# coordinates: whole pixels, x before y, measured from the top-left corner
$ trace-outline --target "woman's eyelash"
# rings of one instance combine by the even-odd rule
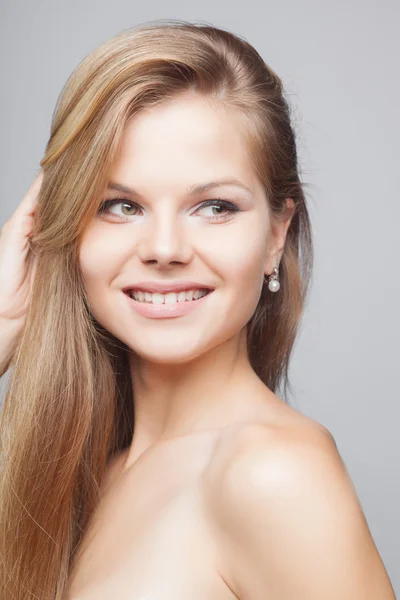
[[[240,211],[240,208],[234,203],[226,199],[219,198],[207,200],[200,204],[197,210],[210,206],[216,206],[225,209],[228,213],[232,215],[235,213]],[[101,205],[98,212],[102,214],[105,213],[111,214],[121,220],[127,221],[129,216],[130,215],[121,216],[113,213],[109,213],[108,209],[112,206],[123,203],[128,204],[133,207],[140,207],[137,204],[129,200],[121,198],[117,198],[115,199],[106,199]],[[204,217],[208,220],[216,221],[224,219],[226,215],[216,215],[218,216]]]

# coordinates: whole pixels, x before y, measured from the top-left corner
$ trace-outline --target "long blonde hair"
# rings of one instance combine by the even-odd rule
[[[145,109],[173,99],[186,92],[199,94],[218,104],[236,109],[246,124],[249,159],[264,186],[270,212],[277,219],[283,214],[285,198],[293,198],[296,209],[288,231],[280,268],[281,289],[276,295],[264,290],[248,327],[248,355],[255,372],[273,392],[282,382],[286,393],[289,361],[304,306],[312,265],[312,243],[304,190],[299,175],[295,136],[291,123],[291,111],[280,79],[247,41],[227,31],[208,25],[173,20],[143,24],[123,31],[90,53],[75,69],[62,90],[53,115],[50,136],[41,165],[44,171],[32,246],[39,258],[30,307],[20,344],[14,354],[0,424],[1,453],[0,508],[0,598],[62,600],[72,561],[99,498],[99,492],[106,465],[112,456],[130,444],[134,427],[133,400],[128,358],[129,348],[101,327],[89,310],[78,260],[81,234],[100,206],[109,171],[116,157],[127,121]]]

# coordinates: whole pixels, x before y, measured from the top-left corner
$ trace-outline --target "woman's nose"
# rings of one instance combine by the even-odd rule
[[[138,245],[138,254],[140,259],[144,262],[156,262],[161,266],[165,266],[172,262],[177,262],[184,263],[190,261],[192,253],[192,247],[189,237],[189,232],[185,228],[185,224],[171,211],[164,211],[156,215],[150,216],[147,226],[143,227],[141,234],[141,238]]]

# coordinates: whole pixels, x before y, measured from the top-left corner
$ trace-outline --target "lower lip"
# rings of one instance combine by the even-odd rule
[[[202,306],[206,300],[213,292],[210,292],[199,299],[190,301],[178,302],[170,304],[156,304],[141,302],[135,300],[125,293],[130,306],[139,314],[146,317],[156,319],[160,319],[180,317],[189,313],[196,309],[198,307]]]

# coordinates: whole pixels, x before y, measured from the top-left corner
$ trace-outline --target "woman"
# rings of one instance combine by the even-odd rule
[[[311,229],[297,163],[295,138],[281,80],[246,41],[214,27],[177,21],[128,29],[89,54],[71,75],[58,101],[41,172],[1,235],[1,311],[3,372],[13,366],[1,422],[1,598],[74,600],[127,599],[291,599],[392,600],[395,595],[334,440],[327,428],[297,412],[275,394],[280,384],[287,388],[289,360],[303,310],[312,264]]]

